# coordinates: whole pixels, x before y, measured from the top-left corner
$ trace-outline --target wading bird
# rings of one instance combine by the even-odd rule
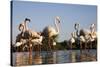
[[[75,32],[72,32],[71,35],[71,37],[69,41],[71,45],[72,46],[70,46],[72,50],[73,46],[74,45],[75,45],[76,36]]]
[[[50,40],[54,41],[54,40],[56,37],[57,35],[58,37],[59,31],[60,18],[61,17],[57,16],[55,18],[55,23],[54,21],[55,27],[55,28],[51,26],[48,26],[43,29],[42,35],[46,38],[47,38],[48,42],[48,44],[51,50],[51,44],[50,46],[51,42]],[[52,44],[53,46],[53,41]]]
[[[57,36],[59,33],[59,29],[60,17],[57,16],[55,19],[55,28],[51,26],[48,26],[44,28],[43,33],[45,37],[46,35],[50,38],[54,36]]]

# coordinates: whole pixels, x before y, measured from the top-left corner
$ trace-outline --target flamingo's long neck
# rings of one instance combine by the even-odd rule
[[[95,32],[95,25],[93,23],[90,28],[91,33]]]
[[[28,30],[27,23],[27,21],[24,21],[25,28],[24,29],[26,32]]]
[[[20,30],[18,31],[24,32],[24,25],[22,24],[20,24],[18,29]]]
[[[59,28],[57,19],[55,19],[55,25],[57,33],[58,35],[59,31]]]

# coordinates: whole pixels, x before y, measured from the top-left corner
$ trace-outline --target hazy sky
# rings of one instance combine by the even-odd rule
[[[74,25],[76,22],[80,23],[80,28],[90,29],[89,28],[90,24],[94,23],[97,24],[97,7],[92,5],[93,6],[87,5],[81,5],[65,4],[61,4],[49,3],[33,2],[16,1],[13,1],[13,13],[12,17],[14,18],[12,18],[13,22],[12,20],[13,24],[13,32],[12,30],[13,36],[13,42],[14,42],[17,35],[19,33],[18,26],[21,22],[23,22],[26,17],[31,19],[31,23],[28,24],[28,27],[33,30],[38,31],[38,32],[43,30],[45,27],[46,26],[50,25],[54,27],[55,26],[54,24],[54,20],[55,16],[60,16],[61,20],[60,28],[59,41],[68,40],[71,36],[71,34],[70,33],[76,30],[74,30]]]

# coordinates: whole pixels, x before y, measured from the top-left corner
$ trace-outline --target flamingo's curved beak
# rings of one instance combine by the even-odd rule
[[[32,21],[28,18],[25,18],[25,21],[30,21],[28,22]]]

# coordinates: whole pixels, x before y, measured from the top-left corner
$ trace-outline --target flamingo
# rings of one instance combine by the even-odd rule
[[[22,21],[21,25],[20,23],[18,28],[20,32],[21,30],[21,32],[16,38],[16,42],[15,46],[17,47],[22,45],[23,44],[21,40],[20,42],[20,39],[23,39],[28,41],[26,42],[31,41],[31,43],[29,45],[32,47],[33,44],[34,46],[37,42],[37,45],[41,43],[43,38],[38,32],[33,31],[29,29],[28,30],[27,23],[31,21],[30,19],[26,18],[25,19],[23,23]],[[32,45],[31,45],[31,44],[32,44]]]
[[[83,44],[84,44],[86,49],[86,42],[85,37],[81,35],[80,38],[80,43],[81,49]]]
[[[90,27],[90,31],[91,31],[89,35],[90,35],[91,48],[92,48],[93,42],[95,42],[97,38],[97,33],[96,35],[97,32],[95,30],[95,24],[91,24]]]
[[[79,41],[80,39],[80,44],[81,48],[82,48],[84,44],[85,49],[87,46],[88,36],[87,36],[85,31],[83,30],[85,29],[81,29],[80,32]]]
[[[46,38],[47,38],[50,49],[51,49],[50,43],[50,39],[51,40],[55,41],[53,40],[55,39],[58,34],[59,36],[59,29],[60,17],[58,16],[55,17],[55,23],[54,21],[55,27],[55,28],[51,26],[48,26],[43,29],[42,35]],[[52,44],[53,44],[53,43],[52,42]],[[55,43],[55,45],[56,45],[56,44]]]
[[[71,35],[71,37],[69,41],[71,44],[71,48],[72,50],[72,45],[75,44],[75,40],[77,37],[75,32],[72,32]]]
[[[21,38],[20,42],[16,42],[15,47],[21,46],[21,45],[26,43],[26,40],[22,39]]]
[[[40,36],[38,33],[38,32],[30,30],[31,29],[28,29],[27,25],[28,21],[27,23],[28,20],[30,23],[31,20],[27,18],[25,18],[24,22],[20,24],[19,25],[18,29],[20,29],[18,30],[22,32],[24,37],[28,38],[29,36],[33,38],[39,38]]]
[[[55,28],[51,26],[48,26],[44,28],[43,33],[45,35],[46,37],[46,35],[50,38],[59,34],[59,26],[58,28],[60,21],[60,17],[57,16],[55,19],[55,25],[56,27]]]
[[[39,49],[41,48],[39,48],[40,46],[39,46],[41,44],[43,38],[42,37],[38,32],[35,31],[32,31],[32,30],[28,29],[28,27],[27,27],[27,23],[25,18],[24,24],[22,25],[23,26],[22,28],[24,32],[24,37],[25,39],[28,39],[28,47],[29,47],[29,63],[32,64],[32,46],[38,45],[38,50],[40,51]],[[30,20],[27,19],[30,22]],[[23,29],[24,28],[24,29]],[[27,47],[27,46],[26,47]]]
[[[96,42],[97,36],[95,29],[95,24],[91,24],[90,27],[90,31],[89,29],[84,31],[85,35],[86,42],[90,44],[91,46],[92,49],[92,45],[95,40]]]
[[[14,47],[17,47],[18,48],[17,51],[22,49],[23,50],[25,49],[22,47],[26,46],[27,41],[24,39],[20,39],[20,41],[15,43]]]
[[[23,32],[24,36],[24,37],[28,37],[27,35],[27,33],[30,37],[28,38],[30,38],[34,39],[34,43],[36,41],[38,41],[38,38],[39,40],[40,38],[42,43],[42,39],[41,37],[43,37],[37,32],[33,31],[29,29],[28,29],[27,25],[27,21],[29,21],[30,23],[31,20],[27,18],[25,18],[24,22],[19,25],[19,31]],[[35,39],[36,39],[36,40],[35,41]]]
[[[71,37],[70,41],[71,43],[75,43],[75,32],[73,32],[71,33]]]
[[[91,24],[90,28],[91,34],[90,32],[91,37],[91,41],[94,41],[97,37],[95,29],[95,24]]]
[[[83,34],[80,36],[81,42],[89,43],[91,46],[92,49],[92,43],[96,40],[97,36],[95,30],[95,24],[91,24],[90,26],[90,30],[84,29],[86,30],[80,30],[80,34]]]
[[[71,61],[73,62],[77,61],[75,59],[76,57],[75,52],[72,51],[73,46],[75,43],[77,37],[75,32],[72,32],[71,35],[71,37],[69,41],[71,46]]]
[[[90,40],[91,42],[95,40],[97,37],[97,33],[96,35],[97,32],[95,30],[95,24],[91,24],[90,26],[90,30],[86,30],[84,31],[85,35],[85,37],[89,43]]]
[[[40,38],[32,39],[31,42],[35,44],[39,44],[42,45],[42,43],[43,37],[41,35]]]
[[[31,20],[27,18],[25,18],[24,22],[20,23],[18,27],[19,31],[21,31],[22,32],[23,31],[24,33],[24,31],[28,30],[28,26],[27,28],[26,24],[28,20],[30,23]]]

